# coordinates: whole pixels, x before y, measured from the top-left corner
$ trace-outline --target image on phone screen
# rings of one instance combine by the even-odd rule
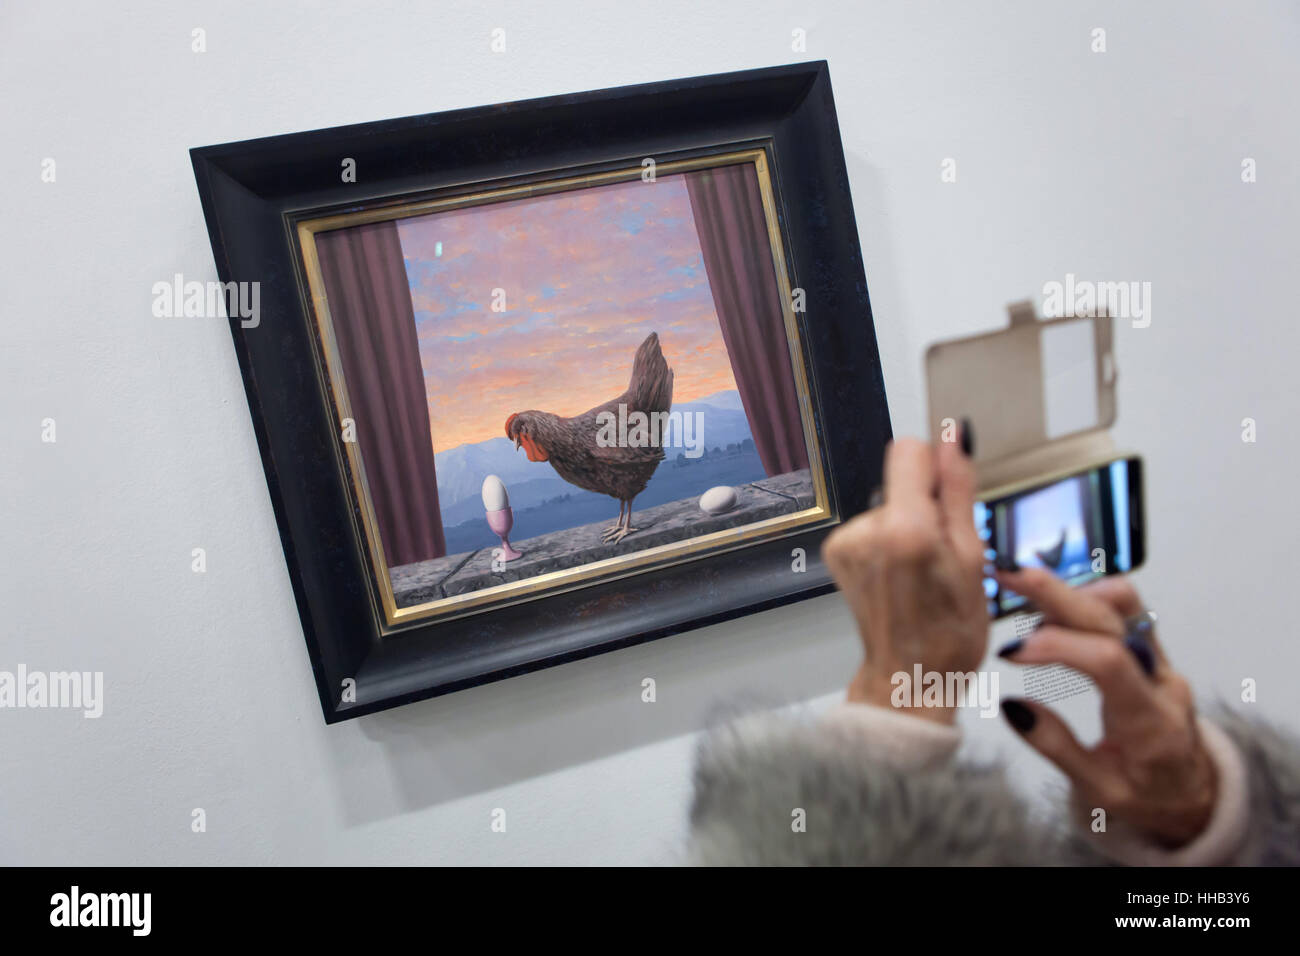
[[[985,544],[985,558],[991,565],[1000,555],[1012,557],[1021,568],[1044,568],[1074,586],[1108,574],[1126,573],[1143,561],[1145,545],[1142,518],[1140,458],[1129,458],[1111,462],[1048,484],[1027,488],[1004,497],[976,502],[974,512],[976,529]],[[1025,606],[1023,596],[1001,589],[996,579],[990,575],[983,580],[991,617],[1001,617]]]

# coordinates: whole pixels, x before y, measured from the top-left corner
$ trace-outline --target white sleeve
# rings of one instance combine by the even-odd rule
[[[822,718],[823,724],[835,731],[869,738],[876,751],[892,765],[904,770],[924,769],[942,764],[952,757],[962,740],[962,732],[958,727],[898,712],[887,708],[865,704],[845,702],[835,706]]]

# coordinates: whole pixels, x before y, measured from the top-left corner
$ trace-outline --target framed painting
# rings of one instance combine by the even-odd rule
[[[231,327],[325,718],[335,721],[783,604],[830,590],[818,546],[831,527],[863,508],[879,477],[889,420],[826,64],[815,63],[607,90],[196,149],[192,158],[222,284],[256,288],[257,318],[232,308]]]

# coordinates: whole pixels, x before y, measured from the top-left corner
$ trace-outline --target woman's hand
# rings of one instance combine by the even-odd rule
[[[1148,636],[1150,673],[1124,641],[1126,619],[1143,613],[1143,604],[1129,581],[1109,577],[1075,590],[1044,569],[1025,570],[998,574],[1001,585],[1028,598],[1044,615],[1043,624],[1029,635],[1004,647],[998,654],[1019,664],[1064,664],[1092,677],[1102,694],[1103,739],[1093,748],[1084,748],[1057,714],[1039,703],[1014,700],[1003,701],[1004,714],[1029,743],[1068,775],[1084,808],[1103,808],[1112,817],[1125,821],[1169,848],[1183,845],[1205,830],[1215,805],[1217,786],[1215,769],[1197,728],[1193,695],[1187,682],[1172,668],[1153,635]]]
[[[849,700],[889,707],[893,675],[901,671],[912,677],[913,665],[920,663],[924,671],[967,672],[977,669],[985,654],[989,623],[982,583],[983,544],[975,532],[973,514],[975,479],[973,467],[956,443],[941,444],[937,451],[917,440],[899,439],[886,448],[884,504],[856,517],[833,532],[823,544],[823,559],[856,618],[864,648],[864,660],[849,689]],[[951,706],[903,711],[949,723],[956,714]]]

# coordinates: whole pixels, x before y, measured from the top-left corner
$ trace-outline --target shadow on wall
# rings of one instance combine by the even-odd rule
[[[886,194],[880,171],[857,153],[846,152],[846,160],[875,327],[878,350],[881,357],[894,434],[923,434],[926,428],[925,405],[925,384],[921,376],[922,363],[918,358],[928,343],[914,340],[911,330],[918,327],[904,298],[899,278],[902,273],[894,252],[891,238],[895,232],[885,198]]]
[[[781,702],[811,699],[842,689],[860,656],[851,618],[837,596],[827,596],[372,715],[330,728],[327,753],[342,818],[349,827],[440,804],[697,731],[718,704],[761,694]],[[644,679],[654,679],[656,702],[642,701]],[[682,767],[684,787],[689,769]]]

